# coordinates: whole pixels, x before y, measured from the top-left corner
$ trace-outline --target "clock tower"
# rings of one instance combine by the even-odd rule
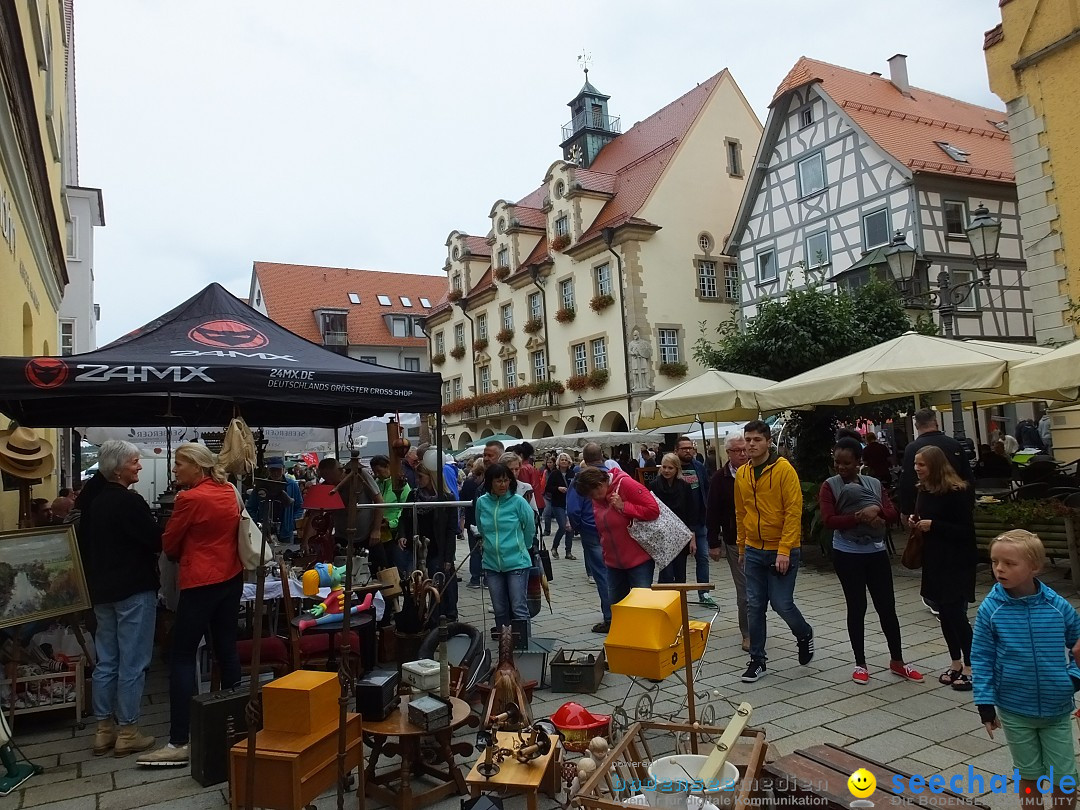
[[[621,123],[619,117],[613,117],[608,114],[608,97],[596,89],[588,80],[588,67],[584,69],[585,83],[575,98],[568,104],[572,112],[572,120],[562,127],[562,141],[561,146],[564,159],[586,169],[591,165],[602,148],[621,133]]]

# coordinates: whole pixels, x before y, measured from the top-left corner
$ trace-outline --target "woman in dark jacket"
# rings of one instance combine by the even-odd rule
[[[685,523],[693,535],[693,528],[690,524],[696,513],[693,491],[681,476],[681,460],[675,453],[668,453],[663,456],[658,473],[651,486],[651,492]],[[696,541],[692,539],[668,565],[660,571],[658,578],[659,583],[686,583],[686,567],[688,555],[696,553]]]
[[[458,586],[455,571],[456,534],[456,507],[425,507],[421,506],[414,510],[410,509],[403,510],[399,526],[399,537],[409,545],[417,535],[427,540],[426,570],[441,592],[441,597],[437,616],[444,616],[450,621],[457,621]],[[411,491],[408,502],[428,502],[451,499],[448,493],[440,494],[435,487],[436,478],[422,463],[415,468],[417,488]]]
[[[974,523],[974,491],[955,471],[941,449],[928,445],[916,453],[914,463],[918,484],[915,512],[909,519],[910,526],[921,531],[924,537],[921,594],[925,600],[937,606],[943,635],[952,658],[950,668],[939,677],[939,682],[959,691],[972,690],[970,657],[973,632],[967,614],[967,605],[975,600],[976,541]]]
[[[161,531],[143,497],[128,488],[139,479],[140,453],[136,446],[125,441],[109,440],[100,445],[97,472],[82,490],[76,505],[80,512],[78,538],[82,561],[98,627],[95,639],[98,658],[93,674],[93,708],[98,721],[93,750],[95,755],[105,755],[111,748],[117,757],[143,751],[154,745],[155,738],[139,733],[138,724],[146,672],[151,662],[159,582],[157,560],[161,547]]]
[[[572,554],[572,548],[574,533],[569,523],[566,510],[566,497],[571,481],[570,469],[572,463],[568,454],[560,453],[554,469],[547,470],[544,495],[548,505],[545,512],[555,518],[558,528],[552,544],[552,556],[558,560],[560,542],[565,535],[566,541],[565,559],[572,560],[576,559]]]

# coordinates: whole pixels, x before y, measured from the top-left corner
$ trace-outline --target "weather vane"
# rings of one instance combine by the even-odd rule
[[[582,66],[587,82],[589,69],[592,62],[592,55],[583,49],[582,53],[577,56],[577,62]]]

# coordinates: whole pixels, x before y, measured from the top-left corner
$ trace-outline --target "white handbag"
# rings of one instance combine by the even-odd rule
[[[240,517],[237,532],[238,555],[245,570],[256,570],[259,566],[268,564],[272,558],[272,552],[268,543],[264,543],[262,534],[256,523],[252,520],[243,502],[242,497],[238,489],[234,488],[240,508]]]
[[[633,519],[627,530],[630,535],[655,561],[660,570],[672,562],[694,537],[693,533],[670,508],[656,497],[655,493],[650,493],[659,506],[660,513],[657,519],[649,521]]]

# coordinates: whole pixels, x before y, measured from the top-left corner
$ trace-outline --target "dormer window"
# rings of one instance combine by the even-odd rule
[[[322,336],[324,347],[343,354],[347,353],[348,343],[347,310],[338,309],[321,309],[315,311],[316,320]]]
[[[509,251],[507,247],[502,247],[498,250],[497,257],[497,267],[509,267]]]
[[[452,277],[452,289],[459,292],[463,292],[462,285],[462,277],[461,273],[455,273]]]
[[[377,297],[378,303],[382,306],[392,306],[392,301],[390,297],[386,295],[379,294]]]
[[[506,230],[506,220],[504,217],[500,217],[497,222],[497,229],[498,233],[504,233]]]
[[[563,215],[556,219],[554,225],[554,232],[556,236],[569,236],[569,221],[567,216]]]
[[[968,158],[970,153],[962,149],[947,142],[936,141],[936,144],[948,155],[955,161],[961,163],[969,163]]]
[[[358,306],[361,302],[360,296],[356,293],[349,293],[348,296],[350,303]]]

